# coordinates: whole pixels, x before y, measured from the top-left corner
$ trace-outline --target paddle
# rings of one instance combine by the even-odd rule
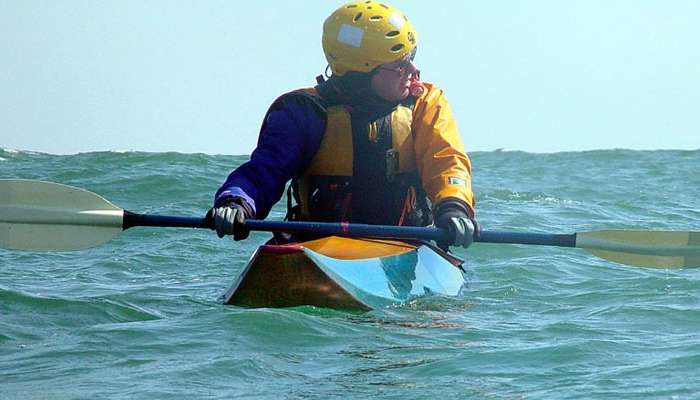
[[[62,251],[82,249],[102,244],[126,229],[138,226],[202,228],[212,229],[210,222],[203,218],[196,218],[138,214],[122,210],[97,194],[82,189],[55,183],[27,180],[6,179],[0,181],[0,247],[23,250]],[[504,232],[481,230],[475,238],[476,243],[502,243],[583,248],[602,258],[623,264],[638,266],[667,268],[700,267],[700,232],[603,230],[570,234],[547,234]],[[246,227],[253,231],[281,231],[306,234],[401,239],[441,240],[447,233],[440,228],[428,227],[406,227],[337,223],[295,222],[247,220]]]

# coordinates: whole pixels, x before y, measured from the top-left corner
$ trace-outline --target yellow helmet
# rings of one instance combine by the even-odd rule
[[[324,23],[322,41],[324,53],[334,75],[343,76],[347,71],[370,72],[379,65],[397,61],[413,50],[417,43],[417,35],[411,23],[403,13],[395,8],[379,2],[370,0],[349,3],[340,7],[328,17]]]

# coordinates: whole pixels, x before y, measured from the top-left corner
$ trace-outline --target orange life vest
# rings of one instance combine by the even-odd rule
[[[362,223],[396,225],[427,225],[431,223],[430,205],[416,170],[413,139],[411,126],[413,102],[411,98],[386,113],[370,116],[358,116],[350,107],[343,105],[328,105],[314,89],[305,89],[298,93],[312,97],[326,115],[326,128],[319,149],[303,174],[293,181],[294,196],[298,203],[297,209],[291,210],[290,219],[334,222],[343,221]]]

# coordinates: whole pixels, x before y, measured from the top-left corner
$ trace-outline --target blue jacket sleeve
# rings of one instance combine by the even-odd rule
[[[281,199],[287,182],[301,173],[308,165],[318,150],[325,127],[326,121],[309,100],[301,96],[281,96],[271,107],[266,116],[261,129],[256,148],[251,155],[251,159],[232,172],[216,194],[214,206],[218,206],[235,197],[242,197],[253,207],[255,218],[262,219],[268,215],[272,207]]]

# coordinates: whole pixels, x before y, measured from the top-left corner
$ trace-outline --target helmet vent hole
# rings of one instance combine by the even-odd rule
[[[350,4],[352,5],[349,5],[345,8],[355,8],[359,7],[355,4]]]
[[[368,19],[371,21],[379,21],[383,19],[383,17],[378,15],[374,16],[373,16]]]
[[[357,22],[358,21],[362,18],[363,13],[361,12],[357,14],[356,14],[354,18],[353,17],[353,22]]]
[[[398,31],[391,31],[387,33],[386,32],[386,37],[389,38],[393,38],[399,35],[401,33]]]
[[[390,9],[388,8],[390,7],[382,3],[380,3],[380,6],[386,9]]]
[[[406,46],[403,44],[399,44],[392,46],[391,49],[392,52],[397,52],[404,48]]]

